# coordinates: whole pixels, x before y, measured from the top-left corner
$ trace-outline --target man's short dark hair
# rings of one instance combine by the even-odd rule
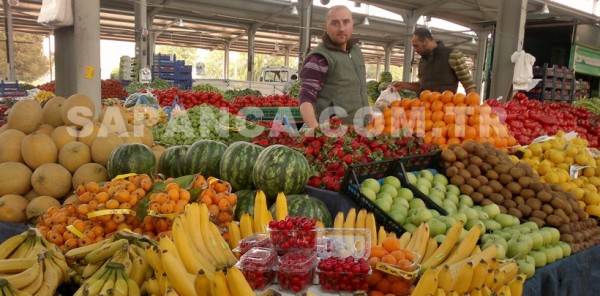
[[[429,40],[433,40],[433,37],[429,29],[422,27],[421,28],[417,28],[414,32],[413,35],[419,38],[419,40],[423,41],[428,39]]]

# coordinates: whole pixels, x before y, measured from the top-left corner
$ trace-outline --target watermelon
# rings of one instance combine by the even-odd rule
[[[240,190],[235,193],[237,197],[237,202],[235,206],[234,213],[234,220],[239,221],[244,213],[248,213],[252,216],[254,212],[254,208],[256,192],[255,190]]]
[[[304,192],[310,173],[310,168],[307,160],[304,155],[297,151],[282,145],[273,145],[264,149],[259,155],[253,170],[253,178],[255,186],[263,191],[270,199],[274,199],[280,191],[287,195],[295,194]]]
[[[293,195],[286,196],[288,209],[288,212],[291,217],[303,217],[312,218],[316,220],[321,220],[325,227],[332,227],[332,216],[324,202],[316,198],[309,195],[301,194]],[[270,209],[271,214],[276,218],[276,204],[273,204]]]
[[[264,148],[258,145],[247,142],[234,142],[227,148],[222,156],[220,163],[219,170],[221,178],[228,181],[232,186],[235,191],[252,188],[253,184],[252,176],[255,163],[259,155]]]
[[[108,172],[111,179],[121,174],[134,173],[152,175],[156,165],[156,160],[153,152],[148,146],[137,143],[132,143],[130,144],[123,144],[114,149],[109,156],[107,167]]]
[[[227,147],[224,143],[212,140],[198,140],[189,147],[184,160],[187,166],[187,174],[201,174],[207,178],[211,176],[213,177],[220,178],[219,167],[220,161],[223,154]]]
[[[177,146],[173,146],[166,149],[161,156],[158,163],[158,172],[162,174],[166,177],[171,177],[175,178],[186,175],[187,167],[185,161],[185,156],[188,150],[189,145],[181,145]]]

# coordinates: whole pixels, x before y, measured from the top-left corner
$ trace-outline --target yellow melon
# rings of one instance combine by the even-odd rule
[[[23,222],[27,220],[26,214],[26,210],[28,203],[27,199],[19,195],[12,194],[8,194],[0,197],[0,221],[5,222]]]
[[[54,142],[48,135],[37,131],[36,133],[30,134],[23,138],[21,145],[22,156],[24,161],[31,169],[35,169],[44,164],[49,163],[56,163],[58,155],[58,151]]]
[[[118,133],[118,134],[127,131],[127,125],[128,123],[127,118],[127,114],[122,110],[124,109],[114,106],[110,106],[101,110],[99,114],[98,121],[107,127],[108,131]]]
[[[21,147],[21,141],[26,135],[22,132],[18,130],[14,129],[9,129],[4,132],[0,133],[0,163],[7,162],[22,162]]]
[[[128,134],[135,137],[140,138],[143,144],[147,146],[152,147],[154,143],[153,135],[151,129],[145,126],[141,125],[134,126],[132,125],[133,128],[130,130],[128,130]]]
[[[72,190],[72,177],[68,170],[59,164],[53,163],[46,163],[37,168],[33,173],[31,177],[31,182],[35,191],[41,195],[46,195],[58,199],[63,197]]]
[[[22,195],[26,193],[30,190],[31,186],[31,181],[30,181],[32,173],[31,169],[27,166],[21,163],[17,162],[5,162],[0,164],[0,186],[0,196],[8,194],[13,194]]]
[[[29,202],[26,208],[26,215],[27,219],[32,219],[34,220],[46,212],[47,209],[51,207],[60,207],[60,201],[50,196],[39,196],[29,201]]]
[[[51,136],[54,129],[54,127],[50,125],[46,124],[42,124],[38,127],[37,132],[42,132],[49,136]]]
[[[73,175],[72,180],[72,186],[75,190],[79,185],[84,185],[90,182],[103,182],[108,180],[108,173],[107,169],[103,165],[95,163],[87,163],[78,168]]]
[[[161,145],[155,145],[150,149],[152,150],[154,154],[156,159],[156,163],[158,164],[161,157],[164,152],[166,149],[167,148]],[[158,165],[155,168],[155,169],[154,173],[158,173]]]
[[[66,99],[62,97],[57,96],[48,100],[45,104],[42,110],[42,123],[50,125],[54,127],[62,126],[64,123],[62,119],[62,107]]]
[[[8,124],[7,126],[6,124],[0,127],[0,134],[7,130],[9,130]]]
[[[109,131],[104,125],[98,122],[89,122],[83,126],[83,127],[80,131],[78,140],[90,146],[97,137],[105,137]]]
[[[67,197],[63,200],[62,204],[65,205],[76,202],[79,200],[79,196],[77,194],[73,194]]]
[[[25,197],[28,201],[30,201],[39,196],[39,195],[33,188],[27,192],[27,193],[21,196]]]
[[[135,137],[133,134],[133,132],[124,132],[119,135],[122,139],[124,144],[125,143],[134,143],[143,144],[142,139],[143,138]]]
[[[91,152],[93,161],[102,165],[106,167],[110,153],[117,147],[123,143],[123,139],[114,133],[108,133],[107,137],[99,137],[95,139],[91,146]]]
[[[89,146],[81,142],[76,141],[65,144],[60,151],[58,157],[58,163],[67,169],[70,173],[74,173],[81,165],[91,162],[91,154]]]
[[[19,130],[26,134],[32,133],[37,129],[41,122],[42,118],[42,109],[40,105],[37,101],[29,99],[24,99],[19,101],[13,105],[9,112],[8,116],[7,121],[8,128],[15,129]]]
[[[56,128],[53,130],[51,137],[55,144],[58,150],[62,149],[62,147],[66,144],[70,142],[77,141],[79,133],[79,131],[73,127],[69,126],[60,126]]]
[[[81,94],[75,94],[68,97],[63,104],[61,110],[61,117],[65,125],[75,126],[78,128],[80,128],[88,122],[93,120],[95,117],[96,108],[94,102],[88,96]]]

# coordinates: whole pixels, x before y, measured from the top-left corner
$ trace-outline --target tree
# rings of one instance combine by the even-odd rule
[[[190,65],[195,66],[196,63],[199,56],[198,52],[196,48],[188,48],[184,47],[168,46],[160,45],[156,47],[156,54],[160,53],[163,54],[175,54],[177,60],[184,60],[186,65]]]
[[[45,75],[49,69],[49,58],[45,55],[43,46],[44,36],[16,32],[13,34],[14,50],[15,58],[14,56],[16,74],[17,80],[30,83]],[[6,46],[0,46],[0,77],[6,80],[8,76],[7,61]],[[6,37],[4,32],[0,32],[0,38],[6,45]]]
[[[205,73],[202,78],[209,79],[223,79],[223,67],[224,51],[220,50],[214,50],[209,53],[207,59],[203,61],[205,65]]]
[[[203,78],[210,79],[219,79],[223,78],[223,67],[224,51],[220,50],[213,50],[204,61],[203,61],[206,67],[206,71]],[[238,54],[236,59],[230,59],[229,66],[229,78],[233,80],[246,80],[247,76],[247,53],[243,52]],[[261,54],[256,54],[254,60],[254,81],[258,81],[260,76],[260,72],[263,67],[270,66],[284,66],[284,56],[276,56]],[[297,65],[297,58],[290,58],[290,65]]]

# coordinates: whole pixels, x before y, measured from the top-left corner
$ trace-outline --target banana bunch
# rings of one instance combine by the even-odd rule
[[[97,295],[101,296],[105,295],[124,296],[137,296],[141,295],[139,287],[135,280],[127,275],[127,266],[121,263],[112,261],[108,261],[105,266],[97,271],[83,283],[83,285],[75,292],[74,296],[90,295]]]
[[[41,90],[37,92],[35,96],[35,100],[38,102],[42,102],[52,98],[56,95],[54,93],[47,91]]]
[[[212,280],[203,272],[199,272],[194,279],[194,290],[197,296],[236,296],[255,295],[255,294],[242,273],[236,266],[233,266],[228,269],[226,274],[222,271],[217,271]]]
[[[13,296],[11,295],[20,296],[27,296],[31,295],[31,294],[24,292],[21,291],[15,288],[15,286],[13,285],[8,281],[2,278],[0,278],[0,296]]]
[[[57,246],[46,240],[37,230],[32,228],[25,232],[10,238],[0,245],[0,279],[7,281],[10,285],[5,284],[0,295],[53,295],[59,285],[63,283],[68,277],[68,266],[63,255]]]
[[[79,284],[98,274],[104,272],[110,262],[121,263],[125,268],[125,275],[130,278],[140,287],[148,276],[149,268],[145,253],[145,248],[156,243],[148,238],[135,233],[119,231],[110,238],[104,240],[90,245],[69,250],[65,255],[68,261],[75,263],[71,266],[76,273],[71,277],[73,282]]]
[[[348,229],[357,228],[357,229],[362,228],[368,229],[370,235],[371,243],[375,244],[378,240],[378,234],[374,214],[364,209],[359,210],[357,214],[356,209],[352,208],[349,211],[347,216],[345,218],[343,212],[338,212],[334,219],[333,228],[344,228]],[[381,226],[380,231],[381,229],[387,238],[387,233]]]
[[[258,190],[255,198],[255,202],[253,218],[253,226],[254,232],[267,232],[268,228],[269,222],[273,220],[272,214],[271,214],[267,205],[266,196],[262,190]],[[287,212],[287,201],[286,203],[286,214]]]

